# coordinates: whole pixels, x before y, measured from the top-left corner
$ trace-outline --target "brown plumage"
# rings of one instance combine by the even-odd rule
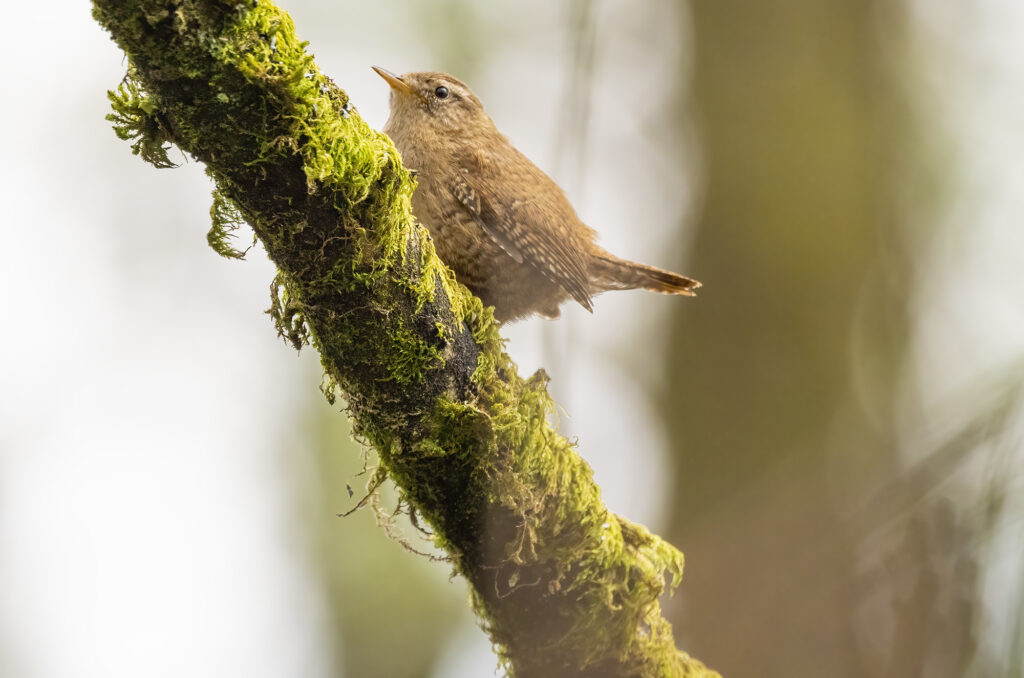
[[[666,293],[692,296],[701,283],[684,276],[615,257],[595,244],[596,233],[582,222],[558,185],[519,151],[498,131],[477,98],[464,83],[445,73],[409,73],[399,77],[375,66],[375,70],[391,85],[390,116],[383,131],[395,142],[406,166],[416,171],[418,186],[413,196],[413,213],[432,235],[439,257],[454,270],[457,278],[488,305],[494,305],[496,318],[507,322],[536,312],[553,319],[559,315],[559,304],[571,298],[592,312],[592,296],[607,290],[643,288]]]

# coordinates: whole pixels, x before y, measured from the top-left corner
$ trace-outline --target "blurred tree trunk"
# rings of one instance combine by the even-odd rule
[[[854,495],[876,472],[895,462],[891,416],[907,321],[907,259],[899,241],[906,231],[897,217],[893,167],[898,151],[900,113],[881,48],[879,0],[772,0],[752,3],[735,0],[690,0],[696,55],[693,91],[707,191],[687,269],[706,284],[699,302],[678,315],[670,328],[667,389],[659,400],[676,449],[675,536],[693,556],[681,633],[699,653],[730,676],[866,676],[852,628],[857,596],[858,537],[841,516],[844,494]]]

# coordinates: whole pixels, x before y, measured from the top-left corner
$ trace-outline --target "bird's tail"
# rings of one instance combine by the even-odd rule
[[[595,293],[610,290],[623,290],[641,288],[667,294],[675,294],[694,296],[697,288],[701,287],[701,283],[693,279],[665,270],[618,258],[608,253],[593,254],[590,261],[590,276]]]

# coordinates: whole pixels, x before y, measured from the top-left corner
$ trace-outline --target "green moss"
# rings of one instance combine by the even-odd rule
[[[176,166],[167,156],[170,140],[158,113],[159,107],[154,97],[146,95],[136,78],[135,70],[131,68],[116,89],[106,92],[113,112],[107,115],[106,119],[113,123],[113,128],[119,139],[132,141],[131,148],[133,153],[158,168],[171,168]]]
[[[299,302],[289,293],[284,274],[279,271],[272,281],[270,287],[271,305],[267,312],[271,317],[279,336],[295,348],[299,350],[310,342],[310,334],[303,313],[303,305]],[[333,403],[332,397],[327,398]]]
[[[241,213],[231,200],[216,189],[212,193],[213,200],[210,211],[212,225],[207,234],[207,242],[213,250],[223,257],[233,259],[243,259],[248,250],[239,250],[232,246],[230,241],[236,237],[236,231],[247,223]]]
[[[408,330],[398,330],[392,336],[392,341],[384,347],[380,354],[379,359],[386,367],[391,379],[403,385],[423,382],[430,368],[443,360],[440,351],[437,346],[430,345]]]

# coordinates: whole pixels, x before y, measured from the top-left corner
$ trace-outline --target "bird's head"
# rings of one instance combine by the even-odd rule
[[[391,86],[390,105],[391,124],[402,126],[429,126],[440,132],[451,133],[466,132],[472,130],[491,130],[494,126],[479,100],[465,84],[451,75],[435,72],[416,72],[398,76],[382,68],[374,66],[374,70]]]

